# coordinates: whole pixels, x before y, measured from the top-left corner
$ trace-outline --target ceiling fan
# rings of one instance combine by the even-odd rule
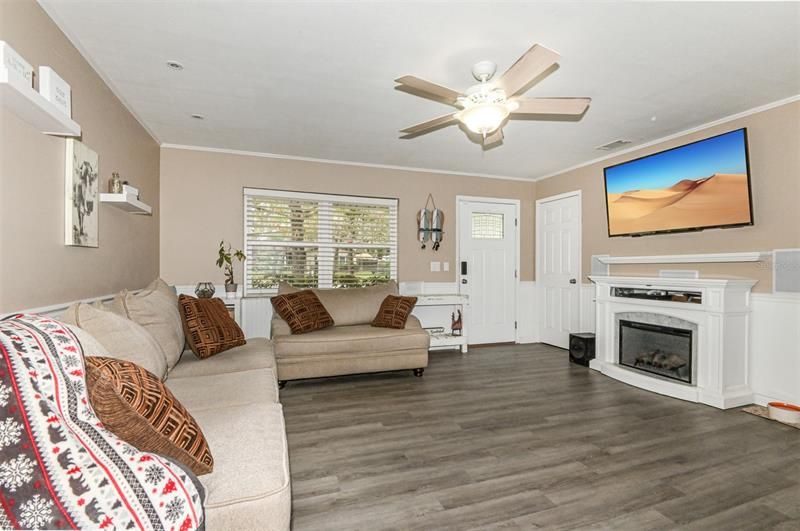
[[[490,61],[480,61],[472,67],[472,74],[479,82],[462,93],[411,75],[402,76],[394,81],[399,84],[396,89],[452,106],[460,110],[402,129],[403,139],[413,138],[461,121],[471,132],[480,135],[484,147],[493,145],[503,139],[502,127],[508,118],[535,117],[542,119],[557,119],[564,116],[582,116],[591,102],[591,98],[523,98],[519,96],[558,67],[559,54],[539,44],[535,44],[495,81],[496,64]]]

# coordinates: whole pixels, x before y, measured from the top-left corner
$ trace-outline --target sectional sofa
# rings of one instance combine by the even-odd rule
[[[182,330],[177,337],[176,347],[161,376],[165,385],[196,420],[205,437],[214,459],[213,472],[198,477],[205,490],[204,505],[207,531],[255,529],[273,531],[284,531],[290,529],[291,511],[291,489],[287,441],[282,407],[279,400],[275,360],[271,343],[267,338],[249,338],[245,344],[200,360],[186,345]],[[137,342],[121,336],[126,334],[108,323],[119,323],[119,313],[124,311],[118,303],[127,296],[124,291],[110,304],[78,304],[55,316],[93,336],[111,356],[133,362],[145,367],[158,367],[163,360],[150,360],[147,356],[159,357],[165,350],[147,348],[141,337]],[[177,298],[173,290],[159,280],[137,294],[139,307],[147,310],[131,328],[141,326],[155,333],[151,335],[165,345],[158,331],[165,331],[165,324],[180,322]],[[148,297],[160,300],[162,304],[147,304]],[[135,347],[126,351],[118,341]]]

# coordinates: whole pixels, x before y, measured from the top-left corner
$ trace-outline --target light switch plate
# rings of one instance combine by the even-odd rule
[[[430,264],[430,271],[433,272],[439,272],[441,269],[441,263],[438,261],[431,261]]]
[[[449,262],[445,261],[444,263],[443,261],[443,271],[448,272],[449,272],[450,268],[450,266]]]

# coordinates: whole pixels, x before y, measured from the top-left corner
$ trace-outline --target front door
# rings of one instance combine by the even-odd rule
[[[516,331],[517,239],[517,216],[518,207],[517,203],[485,202],[477,200],[459,200],[459,262],[457,266],[461,293],[469,295],[469,307],[466,324],[469,344],[512,342],[516,341]]]
[[[537,201],[537,281],[543,306],[540,319],[540,329],[541,341],[561,348],[568,348],[570,332],[579,332],[580,311],[581,223],[581,196],[576,194]]]

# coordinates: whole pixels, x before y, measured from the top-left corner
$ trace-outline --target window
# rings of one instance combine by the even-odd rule
[[[473,212],[471,220],[471,235],[473,239],[503,239],[504,235],[504,215],[500,213],[485,213]]]
[[[245,251],[248,258],[245,264],[245,291],[247,295],[276,293],[279,282],[284,281],[298,287],[352,287],[365,286],[397,278],[397,199],[389,199],[290,192],[244,188],[245,214]]]

